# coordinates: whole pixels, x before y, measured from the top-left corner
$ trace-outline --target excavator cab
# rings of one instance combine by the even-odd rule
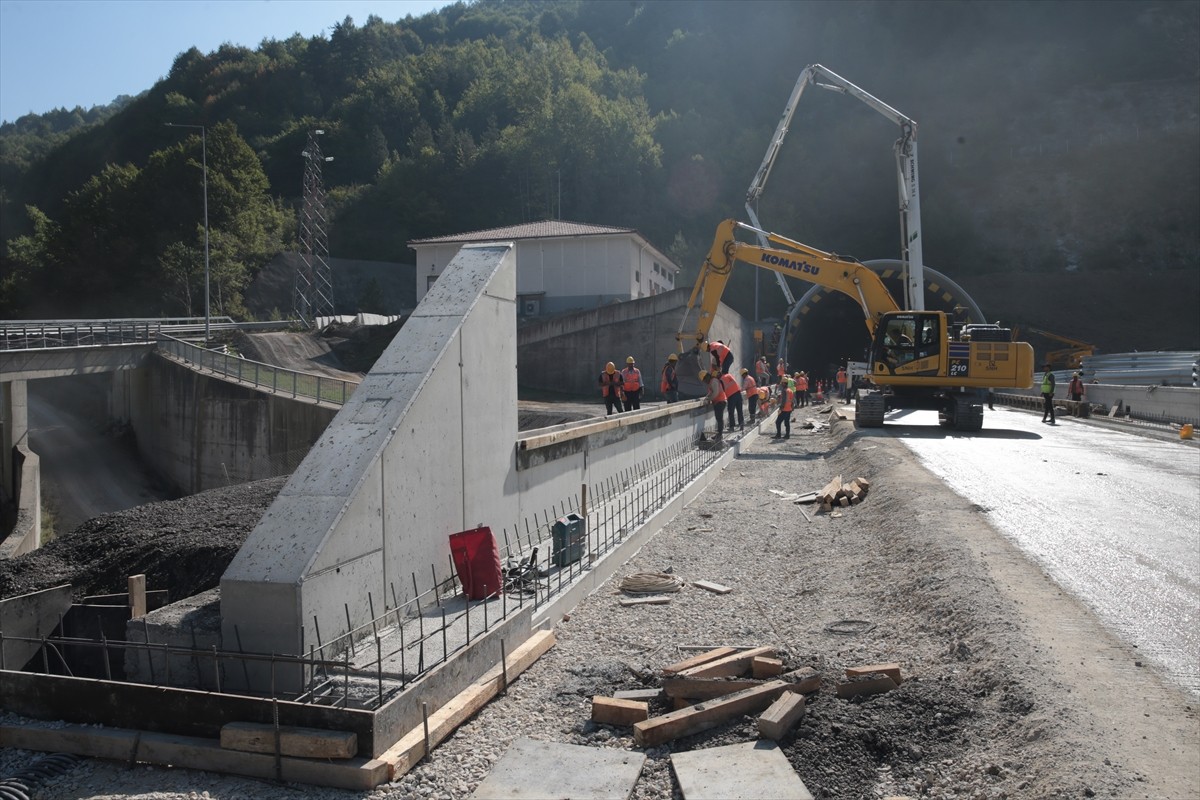
[[[875,330],[875,337],[872,345],[871,360],[875,382],[886,385],[890,375],[925,376],[938,374],[942,356],[947,344],[946,314],[942,312],[893,312],[881,316]]]

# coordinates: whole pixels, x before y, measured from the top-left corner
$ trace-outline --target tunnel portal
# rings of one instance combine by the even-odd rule
[[[861,306],[848,296],[821,286],[812,286],[789,311],[786,328],[785,355],[789,372],[803,370],[816,379],[832,379],[839,365],[849,360],[866,361],[870,341]],[[986,322],[976,302],[959,285],[926,264],[924,268],[926,309],[951,312],[956,305],[967,307],[970,322]],[[863,262],[867,266],[880,275],[893,297],[902,297],[901,262],[893,258]]]

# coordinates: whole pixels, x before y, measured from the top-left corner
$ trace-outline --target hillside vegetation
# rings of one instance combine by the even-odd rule
[[[1200,54],[1200,2],[629,2],[481,0],[398,21],[344,19],[328,35],[180,53],[161,82],[105,108],[31,115],[0,127],[0,316],[10,318],[203,314],[203,223],[199,131],[165,124],[206,125],[213,313],[245,316],[243,289],[276,252],[294,248],[307,136],[321,128],[333,257],[411,262],[407,240],[553,217],[637,228],[694,276],[719,219],[744,216],[743,199],[799,72],[819,62],[919,121],[924,260],[962,283],[988,311],[1116,349],[1200,346]],[[892,123],[851,98],[813,88],[803,97],[757,213],[766,227],[825,249],[865,259],[900,255]],[[1022,304],[1021,295],[1066,282],[1094,303]],[[754,312],[754,275],[745,270],[733,278],[725,299],[746,315]],[[779,291],[761,293],[762,316],[783,313]]]

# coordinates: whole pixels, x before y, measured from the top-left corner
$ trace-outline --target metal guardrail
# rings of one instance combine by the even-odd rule
[[[205,330],[205,318],[165,318],[161,319],[47,320],[0,321],[0,350],[31,350],[73,347],[90,347],[145,343],[153,343],[159,335],[193,338],[203,337]],[[227,316],[210,319],[209,327],[212,331],[251,330],[277,330],[295,327],[296,321],[236,322]]]
[[[1154,351],[1096,355],[1084,357],[1080,370],[1082,379],[1086,382],[1097,380],[1100,384],[1135,385],[1197,386],[1200,379],[1200,351]],[[1057,372],[1055,376],[1065,376],[1068,381],[1072,370]]]
[[[183,362],[253,387],[296,398],[303,397],[343,406],[360,383],[330,377],[290,370],[199,347],[164,334],[157,339],[159,350]]]

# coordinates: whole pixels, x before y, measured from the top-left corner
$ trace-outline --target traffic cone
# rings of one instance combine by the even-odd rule
[[[824,398],[823,389],[824,381],[818,381],[817,386],[816,403],[824,403]]]

